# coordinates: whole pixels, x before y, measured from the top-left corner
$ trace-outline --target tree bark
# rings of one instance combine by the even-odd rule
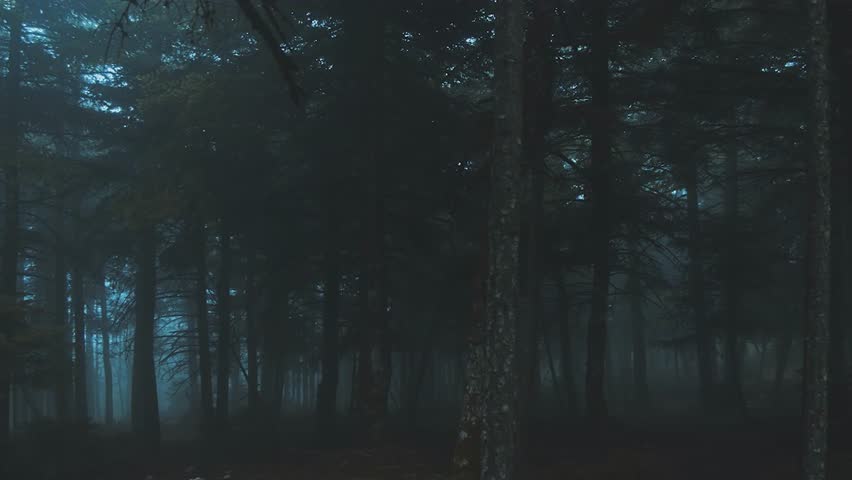
[[[156,234],[155,226],[146,226],[139,233],[139,241],[137,254],[136,293],[136,326],[134,340],[131,403],[131,420],[133,432],[142,443],[143,447],[150,452],[155,452],[159,449],[160,439],[159,409],[158,404],[156,371],[154,357],[154,345],[156,305]]]
[[[221,428],[227,427],[229,412],[229,384],[231,349],[231,310],[230,306],[231,260],[230,232],[225,228],[220,237],[219,251],[220,255],[220,268],[217,283],[217,324],[218,328],[217,351],[217,384],[216,407],[217,424]]]
[[[591,311],[588,330],[586,385],[586,413],[591,424],[596,428],[602,427],[608,414],[605,392],[605,375],[610,269],[610,214],[609,209],[611,137],[610,75],[609,66],[609,0],[600,0],[593,3],[593,22],[591,62],[592,116],[591,179],[589,192],[586,197],[592,206],[594,239]]]
[[[523,154],[523,49],[525,34],[525,2],[518,0],[500,0],[497,5],[495,33],[495,142],[491,168],[488,222],[489,228],[489,268],[486,301],[485,344],[486,370],[486,385],[484,399],[485,417],[481,480],[509,480],[516,476],[517,399],[518,375],[515,356],[516,326],[518,311],[518,291],[517,280],[520,270],[518,247],[520,233],[521,165]]]
[[[828,50],[829,39],[826,0],[808,0],[808,11],[811,28],[809,47],[810,55],[808,69],[811,91],[811,156],[808,170],[810,206],[809,213],[807,262],[808,266],[807,289],[807,312],[805,334],[804,382],[805,386],[804,401],[805,438],[803,456],[803,479],[808,480],[824,480],[826,476],[826,463],[828,444],[828,363],[830,339],[830,283],[831,195],[830,121],[831,115],[829,87]]]

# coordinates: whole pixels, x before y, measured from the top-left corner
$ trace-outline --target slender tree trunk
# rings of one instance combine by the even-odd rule
[[[71,281],[74,330],[74,383],[75,417],[77,423],[88,423],[87,379],[85,323],[85,313],[83,277],[79,267],[75,266],[72,269],[72,277]]]
[[[156,371],[154,359],[154,342],[156,315],[156,233],[154,226],[146,226],[139,234],[136,281],[136,326],[134,340],[131,404],[131,420],[133,432],[149,452],[155,452],[159,449],[160,437],[159,410],[158,404]]]
[[[417,426],[417,416],[426,376],[430,367],[434,362],[434,343],[438,330],[437,321],[432,326],[432,330],[425,344],[411,382],[408,403],[408,420],[409,430],[414,431]],[[463,402],[462,408],[465,408],[468,404]],[[466,383],[467,379],[466,373],[464,373]]]
[[[110,322],[108,312],[108,303],[106,278],[102,269],[100,273],[99,284],[100,294],[99,296],[101,317],[100,322],[102,341],[102,359],[104,367],[104,420],[107,425],[112,425],[114,421],[113,390],[113,380],[110,338]]]
[[[337,226],[338,220],[334,205],[329,205],[328,234],[325,259],[325,280],[322,349],[322,377],[317,394],[317,417],[320,434],[325,438],[330,438],[334,431],[336,423],[337,392],[339,375],[339,356],[338,347],[339,337],[338,326],[340,287],[340,256],[337,241],[338,230]]]
[[[847,392],[849,377],[847,365],[847,328],[846,324],[849,320],[849,306],[846,293],[850,291],[847,266],[849,261],[848,217],[849,213],[849,182],[848,155],[832,154],[831,199],[831,264],[835,266],[831,270],[830,318],[831,340],[829,354],[830,386],[829,397],[832,425],[840,425],[845,423],[850,412],[848,405],[850,399]]]
[[[713,384],[713,367],[714,361],[712,343],[712,337],[706,313],[706,301],[705,297],[703,256],[701,250],[701,235],[700,212],[698,202],[698,167],[696,158],[692,157],[687,160],[686,172],[687,205],[688,227],[688,254],[689,258],[688,275],[690,301],[692,305],[696,336],[696,349],[699,383],[699,401],[705,411],[711,409]]]
[[[600,0],[593,3],[592,64],[591,84],[592,92],[592,156],[590,193],[586,197],[592,204],[594,240],[591,311],[588,330],[586,385],[586,411],[589,421],[597,427],[601,427],[608,414],[605,392],[605,373],[610,270],[610,240],[609,185],[611,145],[611,116],[610,93],[608,8],[609,0]]]
[[[265,314],[262,335],[261,396],[266,414],[272,419],[278,419],[282,406],[282,395],[284,384],[284,355],[283,344],[285,340],[286,325],[289,321],[289,287],[283,284],[278,286],[278,291],[268,291],[269,303]]]
[[[743,414],[746,407],[742,389],[742,377],[741,354],[739,346],[739,277],[739,263],[737,247],[740,241],[738,223],[738,153],[735,146],[730,146],[725,157],[725,192],[724,209],[726,237],[725,242],[725,261],[723,290],[725,307],[725,382],[728,390],[727,395],[732,407]]]
[[[101,395],[99,381],[100,376],[98,367],[96,347],[96,335],[94,326],[98,325],[99,321],[95,315],[93,306],[95,300],[90,291],[86,291],[86,314],[85,319],[88,334],[86,339],[87,369],[86,377],[87,383],[87,397],[89,400],[89,405],[88,409],[90,418],[97,419],[100,417],[100,401]]]
[[[217,285],[217,322],[218,328],[217,351],[217,383],[216,412],[218,427],[223,428],[227,426],[229,411],[229,384],[231,349],[231,311],[230,307],[231,259],[230,232],[226,229],[221,233],[219,246],[220,256],[220,268]]]
[[[470,324],[467,342],[467,357],[464,369],[464,383],[462,410],[458,436],[453,454],[452,463],[454,470],[463,476],[472,477],[479,474],[481,467],[483,416],[483,400],[485,376],[489,369],[485,361],[485,348],[484,329],[486,321],[486,294],[488,274],[488,229],[486,224],[482,230],[483,241],[478,260],[474,262],[474,270],[472,278],[472,306],[470,316]]]
[[[559,324],[560,334],[559,342],[560,344],[561,384],[565,390],[565,412],[566,416],[571,417],[578,413],[578,393],[576,389],[576,381],[574,375],[574,357],[572,345],[573,338],[572,333],[572,319],[566,314],[569,310],[569,299],[563,276],[561,270],[555,273],[555,282],[558,292],[558,302],[561,319]]]
[[[202,421],[205,429],[212,427],[214,414],[212,386],[212,362],[210,352],[210,346],[208,314],[208,295],[207,278],[208,274],[207,259],[207,234],[203,221],[199,219],[195,228],[196,246],[195,251],[196,287],[194,292],[196,323],[198,334],[198,345],[199,367]]]
[[[518,289],[516,280],[520,271],[518,245],[520,233],[521,165],[523,153],[523,49],[525,34],[525,2],[518,0],[500,0],[497,5],[495,59],[495,141],[491,169],[488,223],[489,227],[489,273],[486,298],[485,353],[487,369],[484,394],[485,422],[483,433],[487,440],[483,444],[481,480],[508,480],[516,477],[516,447],[518,374],[515,357],[515,329],[518,312]]]
[[[18,101],[20,94],[23,36],[23,25],[19,7],[10,12],[10,38],[7,82],[6,123],[3,127],[4,131],[0,133],[0,140],[7,146],[1,151],[4,155],[3,169],[5,184],[5,215],[0,283],[0,296],[6,305],[4,316],[13,315],[16,309],[9,307],[17,303],[17,272],[19,245],[18,231],[19,227],[18,214],[19,203],[18,152],[20,137],[18,121]],[[8,439],[10,432],[9,413],[11,409],[12,373],[8,359],[0,359],[0,444]],[[0,319],[0,333],[6,333],[4,329],[13,324],[10,318]]]
[[[553,93],[553,68],[551,44],[556,7],[555,0],[534,0],[533,5],[533,15],[529,23],[525,47],[524,119],[525,175],[528,182],[528,198],[524,198],[526,205],[525,237],[521,254],[526,266],[524,287],[527,306],[527,315],[521,315],[517,326],[519,359],[523,372],[519,406],[519,449],[522,456],[526,456],[531,422],[531,415],[538,395],[540,362],[539,345],[542,318],[541,227],[542,229],[544,162],[547,153],[546,136],[551,124]]]
[[[197,321],[194,310],[194,296],[190,291],[183,300],[183,308],[185,313],[186,325],[186,336],[184,343],[186,350],[187,374],[187,397],[188,403],[187,414],[191,419],[195,421],[199,420],[200,406],[201,402],[200,397],[199,376],[198,345],[197,330],[198,332]]]
[[[811,30],[809,46],[810,59],[808,71],[811,89],[811,112],[812,116],[810,128],[812,147],[808,173],[810,197],[807,262],[808,266],[807,289],[807,315],[805,333],[805,378],[804,407],[805,437],[803,456],[803,479],[808,480],[824,480],[826,476],[826,461],[828,446],[828,366],[830,338],[830,283],[831,195],[830,187],[831,169],[830,146],[830,123],[831,113],[829,89],[828,50],[829,39],[826,0],[809,0],[808,7]]]
[[[256,257],[254,250],[250,250],[247,255],[246,290],[245,297],[247,356],[247,372],[248,406],[250,414],[253,418],[257,418],[258,410],[258,345],[256,304],[257,302]]]
[[[775,374],[773,390],[776,403],[780,402],[782,398],[785,377],[789,360],[789,356],[792,345],[793,337],[792,329],[787,328],[782,335],[777,341],[776,346],[776,351]]]
[[[57,342],[54,361],[55,375],[54,387],[57,417],[63,424],[71,420],[70,399],[73,389],[73,373],[69,346],[71,345],[70,330],[67,319],[67,271],[63,233],[65,228],[63,199],[58,195],[55,210],[55,228],[57,232],[57,236],[55,240],[54,275],[53,293],[54,297],[54,325],[60,334]]]
[[[640,412],[648,408],[649,394],[647,378],[646,327],[646,320],[643,308],[644,299],[640,275],[642,270],[640,251],[640,235],[638,223],[634,222],[629,231],[630,267],[627,282],[632,322],[631,326],[632,346],[632,366],[635,410]]]

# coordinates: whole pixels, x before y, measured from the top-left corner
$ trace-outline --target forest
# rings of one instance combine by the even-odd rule
[[[852,477],[852,211],[852,0],[0,0],[0,478],[28,480],[376,480],[839,479]]]

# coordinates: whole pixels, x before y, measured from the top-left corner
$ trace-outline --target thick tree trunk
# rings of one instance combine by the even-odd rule
[[[245,305],[246,323],[247,365],[248,409],[251,416],[257,419],[258,409],[258,344],[257,321],[257,299],[256,260],[256,254],[253,249],[247,253]]]
[[[85,423],[89,421],[87,394],[87,365],[85,327],[84,282],[80,268],[75,266],[72,270],[71,284],[74,331],[74,391],[75,421],[79,423]]]
[[[103,270],[100,273],[99,283],[100,318],[100,322],[102,341],[102,360],[104,368],[104,420],[107,425],[114,424],[113,385],[113,380],[110,337],[110,321],[108,313],[108,304],[106,280]]]
[[[220,259],[220,268],[217,281],[217,327],[218,332],[217,347],[217,380],[216,413],[218,427],[223,428],[227,426],[229,413],[229,390],[230,360],[232,355],[231,332],[231,311],[230,304],[231,260],[230,234],[227,229],[221,233],[219,247]]]
[[[610,269],[610,217],[609,208],[611,137],[611,117],[610,92],[608,8],[609,0],[594,1],[593,15],[591,83],[593,108],[591,121],[592,129],[591,174],[590,191],[586,198],[592,204],[594,241],[591,310],[588,329],[586,386],[586,413],[592,425],[599,427],[605,422],[608,412],[604,388],[606,356]]]
[[[338,219],[332,204],[329,209],[328,232],[325,259],[325,277],[324,300],[322,346],[322,377],[317,394],[317,418],[320,434],[325,438],[332,438],[336,423],[337,401],[337,394],[339,374],[339,356],[338,347],[339,339],[338,324],[340,293],[340,259],[339,248],[337,244],[337,225]]]
[[[18,101],[20,94],[23,36],[23,25],[19,7],[10,12],[10,40],[8,61],[6,122],[0,135],[0,144],[6,144],[1,151],[4,157],[3,168],[5,184],[5,196],[3,246],[0,267],[0,300],[6,304],[4,315],[15,315],[16,308],[9,308],[17,303],[17,274],[19,243],[18,231],[19,227],[18,211],[19,205],[18,151],[20,139],[18,120]],[[0,444],[9,438],[10,431],[9,414],[11,407],[12,375],[11,362],[6,359],[0,359]],[[11,318],[0,319],[0,333],[6,333],[5,329],[10,328],[13,323]]]
[[[518,247],[520,233],[521,167],[523,151],[523,49],[525,34],[525,2],[518,0],[500,0],[497,5],[495,59],[495,141],[491,169],[488,222],[489,228],[489,270],[486,299],[485,346],[486,383],[484,396],[485,420],[481,480],[508,480],[516,476],[516,450],[518,374],[515,357],[515,329],[518,312],[518,291],[517,280],[520,270]]]
[[[136,294],[136,326],[134,338],[134,346],[131,401],[131,416],[132,430],[149,452],[154,452],[159,449],[160,435],[159,410],[158,404],[156,372],[154,357],[154,345],[156,305],[156,232],[154,226],[147,226],[139,234],[135,296]]]
[[[741,364],[742,354],[739,347],[739,305],[740,301],[738,245],[740,241],[738,227],[738,153],[735,146],[730,146],[725,157],[725,189],[724,206],[725,228],[725,249],[723,290],[725,314],[725,381],[727,393],[727,398],[731,407],[741,413],[745,412],[746,407],[742,389],[742,369]]]
[[[804,406],[805,441],[803,447],[803,479],[808,480],[824,480],[826,476],[826,463],[828,444],[828,366],[830,338],[830,283],[831,195],[830,123],[831,113],[829,89],[828,52],[829,39],[826,0],[809,0],[808,7],[811,30],[809,46],[810,54],[808,71],[811,89],[811,112],[812,116],[810,128],[812,147],[808,172],[810,205],[808,228],[807,275],[807,313],[805,333]]]
[[[208,295],[207,278],[208,274],[207,259],[207,235],[203,222],[199,219],[196,226],[195,235],[196,239],[195,258],[196,282],[194,295],[196,323],[198,339],[198,348],[201,403],[200,407],[204,429],[212,427],[214,414],[212,384],[212,362],[210,352],[210,346],[208,314]]]
[[[711,408],[712,401],[714,360],[711,331],[708,324],[706,309],[703,256],[701,249],[701,233],[700,212],[698,204],[698,167],[696,157],[687,158],[686,173],[688,231],[688,277],[690,297],[695,328],[696,349],[699,385],[699,401],[705,411]]]

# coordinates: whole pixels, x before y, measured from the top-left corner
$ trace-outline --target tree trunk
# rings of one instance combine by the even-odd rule
[[[472,306],[470,316],[470,324],[467,342],[467,357],[464,369],[464,383],[462,410],[458,435],[452,460],[453,469],[462,476],[473,477],[481,471],[481,456],[483,420],[483,400],[485,377],[489,369],[485,361],[485,348],[484,329],[486,321],[486,294],[488,274],[488,229],[486,224],[482,230],[483,241],[479,257],[475,262],[472,280]],[[424,364],[426,359],[424,354]]]
[[[72,280],[71,278],[74,333],[74,389],[75,421],[79,423],[85,423],[89,421],[88,410],[86,372],[87,374],[85,339],[85,313],[83,277],[79,267],[75,266],[72,269]]]
[[[104,367],[104,420],[107,425],[112,425],[114,421],[113,390],[112,363],[111,357],[110,334],[110,322],[108,312],[108,304],[106,280],[103,270],[101,270],[99,282],[100,296],[99,295],[101,317],[100,322],[102,341],[102,359]]]
[[[65,259],[64,232],[65,228],[63,199],[58,193],[55,211],[55,227],[57,234],[55,239],[54,276],[53,295],[54,325],[60,334],[57,340],[54,356],[55,381],[54,386],[57,418],[64,423],[69,422],[71,418],[70,399],[73,389],[73,372],[69,347],[71,345],[70,330],[67,319],[67,269]]]
[[[156,305],[156,234],[154,226],[146,226],[139,234],[135,296],[136,294],[136,326],[134,340],[131,403],[131,420],[133,432],[149,452],[155,452],[159,449],[160,431],[156,373],[154,358],[154,344]]]
[[[338,347],[339,337],[338,326],[340,287],[340,256],[337,241],[337,226],[338,218],[334,211],[335,206],[329,205],[328,234],[325,259],[325,278],[322,347],[322,377],[317,394],[317,417],[320,434],[324,438],[330,438],[333,434],[336,423],[337,392],[339,375],[339,356]]]
[[[609,0],[594,1],[591,63],[592,114],[591,182],[589,195],[585,196],[592,206],[594,239],[591,311],[588,329],[586,388],[586,412],[589,420],[596,428],[602,426],[608,414],[604,388],[606,356],[610,266],[610,240],[609,185],[611,145],[611,118],[610,93],[608,8]]]
[[[630,229],[629,235],[630,265],[627,282],[627,287],[629,298],[632,323],[631,324],[632,350],[632,365],[634,396],[634,407],[637,412],[641,412],[648,408],[649,394],[647,378],[646,337],[646,320],[643,308],[644,300],[641,281],[641,275],[642,269],[640,251],[640,234],[638,222],[634,222]]]
[[[207,279],[208,274],[207,259],[207,234],[202,220],[198,219],[195,228],[196,245],[195,252],[196,286],[194,294],[195,305],[196,325],[198,333],[198,340],[199,366],[202,422],[206,430],[212,426],[214,417],[212,383],[212,364],[210,352],[210,346],[208,314],[208,302]]]
[[[257,299],[256,262],[256,252],[250,249],[247,255],[245,304],[246,322],[247,366],[248,410],[253,419],[257,419],[258,409],[258,360],[257,311],[256,307]]]
[[[740,241],[738,227],[738,153],[734,145],[728,147],[725,159],[725,193],[724,206],[725,228],[725,261],[723,290],[725,314],[725,379],[728,400],[732,408],[743,414],[746,407],[742,389],[742,371],[738,332],[739,327],[738,320],[740,299],[738,245]]]
[[[830,283],[831,195],[830,121],[831,113],[829,89],[828,52],[829,41],[826,0],[809,0],[808,7],[811,30],[809,46],[810,54],[808,71],[811,89],[811,157],[808,171],[810,206],[809,210],[807,263],[808,267],[807,288],[807,313],[805,333],[804,389],[804,409],[805,437],[803,456],[803,479],[808,480],[824,480],[826,476],[828,405],[828,363],[830,339]]]
[[[268,291],[269,303],[265,314],[262,335],[261,397],[263,401],[264,410],[271,419],[277,419],[280,414],[282,403],[282,394],[284,383],[284,354],[283,345],[285,341],[286,326],[289,320],[289,287],[285,285],[278,285],[279,291]]]
[[[712,338],[706,313],[706,308],[703,259],[701,249],[701,235],[700,212],[698,204],[698,169],[697,160],[694,156],[687,159],[686,173],[688,231],[688,276],[690,299],[693,311],[699,384],[699,401],[705,411],[710,410],[712,403],[713,375],[713,357]]]
[[[5,187],[4,232],[0,278],[0,296],[6,305],[4,316],[16,315],[16,309],[11,307],[17,304],[17,272],[19,245],[19,221],[18,216],[20,188],[18,174],[18,152],[20,141],[20,134],[18,122],[18,101],[20,94],[23,36],[23,23],[18,7],[9,13],[10,39],[8,63],[6,121],[0,136],[0,145],[7,145],[2,151],[5,157],[3,168]],[[9,414],[12,407],[11,400],[12,377],[11,362],[0,358],[0,444],[8,439],[10,432]],[[13,318],[0,319],[0,333],[12,334],[4,330],[13,324]]]
[[[520,233],[521,165],[523,153],[523,49],[525,34],[525,2],[518,0],[500,0],[497,6],[494,80],[495,90],[495,142],[491,168],[488,222],[489,228],[489,269],[486,300],[485,345],[486,364],[484,404],[485,414],[484,435],[481,480],[508,480],[516,476],[516,427],[518,374],[515,357],[515,329],[518,311],[518,288],[516,280],[520,271],[518,245]]]
[[[220,269],[217,281],[217,324],[218,328],[217,351],[217,381],[216,412],[218,427],[223,428],[227,426],[229,411],[229,384],[231,349],[231,327],[230,291],[231,259],[230,232],[225,228],[220,237],[219,251],[220,255]]]
[[[525,176],[528,181],[528,196],[525,200],[526,208],[525,235],[522,252],[526,269],[524,286],[527,306],[527,315],[518,317],[519,362],[523,369],[523,384],[520,389],[519,416],[519,449],[522,456],[526,456],[532,412],[538,395],[540,358],[539,349],[542,315],[541,231],[542,225],[543,199],[544,161],[547,154],[546,135],[551,126],[553,93],[553,68],[551,43],[556,7],[555,0],[534,0],[533,5],[533,15],[528,26],[529,33],[524,46],[525,67],[524,100],[524,154],[526,166]]]
[[[850,287],[848,277],[849,248],[848,227],[849,203],[849,182],[848,155],[832,154],[831,194],[832,198],[831,215],[831,263],[834,267],[831,272],[830,317],[831,340],[829,354],[830,385],[829,398],[832,419],[830,423],[840,425],[846,421],[850,412],[848,405],[849,400],[848,389],[849,373],[847,367],[847,327],[849,308],[846,294]]]
[[[572,342],[573,341],[571,319],[567,314],[568,308],[568,294],[564,282],[561,271],[556,273],[556,283],[559,294],[559,309],[561,314],[560,329],[560,342],[561,384],[565,390],[565,414],[569,417],[576,415],[578,412],[578,394],[576,390],[576,383],[574,375],[574,366]]]
[[[186,324],[186,335],[183,343],[186,350],[187,374],[187,400],[188,402],[186,414],[194,421],[199,420],[200,406],[199,374],[200,372],[198,357],[197,319],[194,313],[194,296],[190,291],[182,302],[184,311]]]
[[[782,335],[776,342],[776,356],[774,385],[773,388],[775,401],[778,403],[782,401],[782,397],[785,377],[789,360],[789,355],[792,345],[793,337],[793,333],[791,329],[787,328]]]

